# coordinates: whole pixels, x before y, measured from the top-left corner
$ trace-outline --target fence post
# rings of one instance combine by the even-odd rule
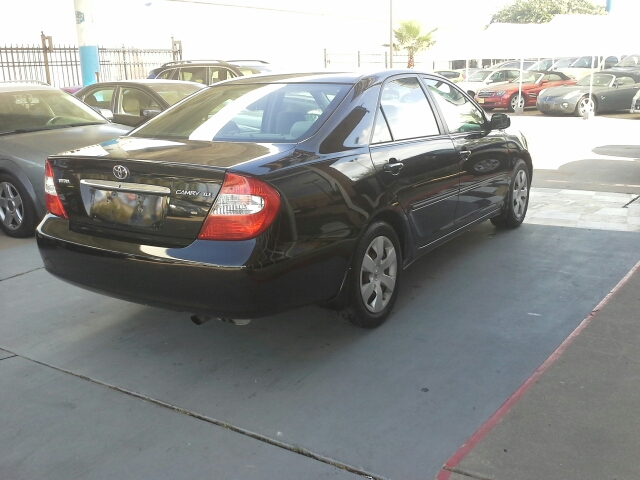
[[[326,69],[328,64],[327,55],[327,50],[328,49],[324,48],[324,68]]]
[[[359,69],[361,66],[361,57],[360,53],[362,52],[358,51],[357,52],[357,65]]]
[[[125,45],[123,45],[122,48],[122,53],[123,65],[125,80],[128,80],[127,70],[126,57],[126,52]]]
[[[182,60],[182,43],[180,40],[176,40],[175,41],[173,37],[171,37],[172,45],[172,51],[173,61],[177,61]]]
[[[52,36],[45,36],[41,30],[41,40],[42,46],[45,71],[46,80],[49,85],[51,85],[50,73],[48,57],[48,53],[52,53],[53,48],[52,47]]]
[[[388,53],[386,50],[384,53],[384,57],[385,69],[388,68]]]

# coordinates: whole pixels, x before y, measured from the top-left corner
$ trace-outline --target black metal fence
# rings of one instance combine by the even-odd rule
[[[42,34],[42,46],[30,45],[12,45],[0,47],[0,81],[35,80],[45,82],[57,87],[66,87],[82,84],[82,79],[78,48],[74,46],[53,46],[51,38]],[[104,81],[128,79],[145,78],[150,70],[167,62],[181,59],[181,43],[172,39],[173,49],[155,49],[111,48],[99,47],[98,51],[100,67],[97,80]]]

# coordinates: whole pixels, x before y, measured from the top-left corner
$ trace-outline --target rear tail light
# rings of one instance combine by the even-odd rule
[[[199,239],[214,240],[244,240],[256,237],[265,231],[273,221],[280,207],[280,197],[275,189],[262,181],[250,177],[246,177],[231,173],[227,173],[221,189],[205,221],[198,237]]]
[[[47,158],[45,166],[45,197],[47,210],[54,215],[65,218],[68,218],[67,214],[58,195],[56,188],[52,169],[49,161]]]

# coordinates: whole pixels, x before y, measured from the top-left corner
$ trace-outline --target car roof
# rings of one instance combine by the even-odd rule
[[[47,84],[40,82],[19,82],[10,81],[6,82],[0,82],[0,92],[7,92],[30,91],[54,90],[58,90],[58,89]]]
[[[164,84],[169,85],[198,85],[197,83],[186,81],[178,80],[156,79],[130,79],[126,80],[108,81],[102,82],[98,82],[87,86],[106,85],[119,85],[123,84],[140,85],[144,85],[148,86],[155,85],[160,85]]]
[[[392,70],[385,70],[349,72],[310,72],[282,73],[274,74],[272,73],[238,77],[219,83],[223,84],[230,83],[239,84],[274,83],[321,83],[354,84],[365,77],[372,77],[381,80],[395,75],[404,74],[434,75],[436,74],[410,69],[396,69]]]

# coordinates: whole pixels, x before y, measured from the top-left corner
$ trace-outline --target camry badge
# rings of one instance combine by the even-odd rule
[[[120,180],[124,180],[125,179],[129,176],[129,172],[127,168],[121,165],[117,165],[113,168],[113,172],[114,176]]]

